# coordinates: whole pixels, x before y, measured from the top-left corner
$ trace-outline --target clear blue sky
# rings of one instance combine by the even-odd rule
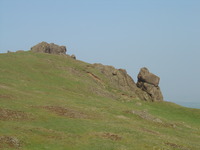
[[[200,102],[200,0],[0,0],[0,52],[4,54],[8,50],[12,51],[21,50],[29,50],[30,47],[42,41],[52,42],[57,44],[66,45],[68,49],[68,54],[75,54],[78,59],[91,63],[101,63],[114,66],[117,68],[125,68],[135,81],[140,68],[146,66],[153,73],[161,77],[160,86],[164,96],[165,100],[176,102]]]

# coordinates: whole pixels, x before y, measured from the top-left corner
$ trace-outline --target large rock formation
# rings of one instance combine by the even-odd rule
[[[53,43],[50,43],[50,44],[46,42],[42,42],[32,47],[31,50],[33,52],[47,53],[54,54],[66,54],[66,53],[67,50],[65,46],[60,46]]]
[[[147,68],[142,68],[139,73],[138,76],[138,80],[137,85],[134,81],[127,73],[126,70],[122,69],[117,69],[112,66],[108,66],[100,64],[94,64],[93,66],[97,69],[107,78],[103,79],[99,79],[101,78],[97,76],[99,75],[94,75],[100,80],[107,83],[106,84],[112,89],[117,89],[115,90],[119,91],[124,94],[130,98],[138,98],[142,100],[151,101],[162,101],[163,99],[163,97],[159,87],[159,82],[160,78],[153,74],[149,72]]]
[[[108,84],[110,84],[110,86],[115,87],[113,88],[119,89],[123,91],[129,92],[132,91],[132,92],[136,90],[137,88],[137,87],[133,79],[127,74],[126,70],[122,69],[117,69],[112,66],[110,66],[99,64],[94,64],[95,68],[99,70],[105,75],[108,80]]]
[[[159,82],[160,78],[153,74],[149,72],[147,68],[142,68],[139,73],[138,76],[138,80],[137,85],[134,81],[127,73],[126,70],[122,69],[117,69],[112,66],[108,66],[100,64],[93,64],[92,66],[100,71],[100,74],[104,74],[99,77],[95,73],[88,71],[87,72],[88,74],[102,85],[107,85],[109,90],[115,93],[120,93],[124,96],[122,97],[134,98],[138,98],[143,100],[152,101],[162,101],[163,97],[159,87]],[[32,47],[31,50],[32,52],[36,52],[54,54],[66,54],[66,50],[67,51],[65,46],[60,46],[53,43],[42,42]],[[76,59],[76,55],[72,55],[71,58]]]
[[[147,93],[150,97],[152,101],[163,101],[163,98],[162,93],[159,86],[158,87],[160,79],[158,76],[157,76],[151,73],[150,73],[148,69],[144,67],[145,68],[141,68],[140,73],[139,71],[138,78],[137,87],[141,89]]]

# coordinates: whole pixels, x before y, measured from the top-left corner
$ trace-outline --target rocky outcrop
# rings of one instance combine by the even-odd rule
[[[70,56],[71,58],[76,60],[76,56],[73,54]]]
[[[163,99],[163,97],[159,87],[159,82],[160,78],[153,74],[149,72],[147,68],[142,68],[139,73],[138,76],[138,80],[137,85],[134,81],[127,73],[126,70],[122,69],[117,69],[112,66],[108,66],[100,64],[93,64],[93,66],[101,72],[106,78],[104,79],[102,79],[96,75],[101,82],[106,82],[104,83],[108,84],[111,89],[115,89],[121,93],[123,94],[121,95],[131,98],[138,98],[142,100],[151,101],[162,101]]]
[[[144,91],[149,95],[151,100],[154,101],[163,101],[163,98],[162,93],[159,86],[158,87],[160,79],[158,76],[157,76],[151,73],[150,73],[148,69],[144,67],[145,68],[141,68],[140,73],[139,71],[138,78],[137,87]]]
[[[101,73],[105,75],[108,80],[109,85],[117,89],[119,89],[123,91],[130,92],[136,91],[137,87],[133,79],[127,74],[126,70],[122,69],[117,69],[112,66],[108,66],[100,64],[94,64],[95,68],[99,70],[100,70]]]
[[[100,73],[100,77],[91,71],[87,71],[87,74],[91,77],[101,85],[108,85],[109,92],[110,91],[111,91],[115,93],[120,93],[123,97],[134,98],[138,98],[143,100],[152,101],[161,101],[164,99],[163,98],[162,94],[158,85],[159,85],[160,78],[153,74],[149,72],[147,68],[142,68],[139,73],[138,76],[138,80],[137,85],[134,81],[127,73],[126,70],[122,69],[117,69],[112,66],[108,66],[100,64],[93,64],[92,66],[97,69],[98,69]],[[33,52],[45,53],[54,54],[66,54],[67,50],[65,46],[60,46],[53,43],[42,42],[32,47],[31,50]],[[68,56],[70,55],[64,55],[69,57],[76,60],[76,56],[74,55]]]
[[[47,53],[52,54],[66,54],[67,49],[66,48],[65,46],[60,46],[53,43],[50,43],[50,44],[46,42],[42,42],[32,47],[31,50],[33,52]]]

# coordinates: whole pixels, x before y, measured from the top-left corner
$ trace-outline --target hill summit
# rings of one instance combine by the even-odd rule
[[[58,46],[57,44],[51,43],[50,44],[46,42],[42,42],[36,45],[31,48],[31,51],[36,52],[46,53],[55,54],[65,54],[67,50],[65,46]]]
[[[78,60],[71,56],[65,53],[60,53],[60,46],[43,42],[37,49],[37,45],[29,51],[23,51],[11,52],[4,54],[0,54],[0,149],[7,150],[19,149],[20,150],[154,150],[200,150],[200,110],[196,109],[186,108],[163,100],[159,85],[160,78],[152,73],[146,68],[141,68],[136,84],[124,69],[117,69],[112,66],[108,66],[100,64],[91,64]],[[58,48],[58,53],[54,51]]]
[[[103,76],[103,78],[100,78],[101,75],[99,76],[93,72],[90,71],[86,69],[87,74],[96,81],[100,83],[100,85],[104,85],[106,82],[114,89],[120,90],[122,92],[122,96],[124,97],[131,98],[137,97],[140,99],[150,101],[163,101],[163,97],[159,85],[160,78],[157,76],[149,72],[150,71],[146,68],[141,68],[141,69],[138,75],[138,81],[136,85],[133,79],[132,79],[130,75],[127,74],[126,70],[122,69],[117,69],[112,66],[108,66],[100,64],[94,64],[89,66],[92,67],[98,70]],[[32,47],[31,50],[33,52],[43,53],[56,54],[62,54],[67,55],[66,53],[67,51],[66,46],[60,46],[53,43],[42,42]],[[75,59],[76,59],[75,55],[70,56]]]

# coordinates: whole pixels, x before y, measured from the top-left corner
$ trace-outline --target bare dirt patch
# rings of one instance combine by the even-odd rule
[[[0,94],[0,99],[12,99],[12,96],[8,95],[6,95]]]
[[[84,113],[77,110],[72,109],[70,108],[66,108],[58,106],[42,106],[42,108],[50,111],[55,113],[60,116],[63,116],[71,118],[77,118],[81,119],[79,118],[85,119],[89,119],[90,117]]]
[[[142,131],[156,135],[160,135],[159,132],[153,131],[148,129],[142,128],[141,129]]]
[[[96,135],[101,137],[115,141],[119,141],[123,138],[122,137],[116,134],[107,132],[105,133],[97,133]]]
[[[0,136],[0,149],[2,149],[7,147],[12,148],[19,148],[21,146],[21,142],[15,137],[9,136]]]
[[[2,84],[0,84],[0,88],[5,89],[9,89],[9,87]]]
[[[181,150],[190,150],[190,149],[179,145],[174,143],[166,142],[165,144],[173,148],[175,148]]]
[[[0,120],[6,121],[7,120],[27,120],[31,119],[31,116],[22,111],[17,111],[1,108],[0,109]]]
[[[102,83],[101,79],[92,73],[90,72],[88,72],[86,73],[96,81],[100,83]]]

